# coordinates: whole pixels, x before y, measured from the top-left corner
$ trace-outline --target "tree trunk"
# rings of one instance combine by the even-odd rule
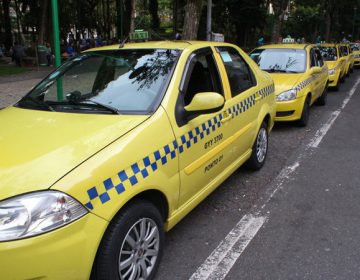
[[[192,40],[197,39],[197,36],[199,27],[199,23],[201,15],[202,5],[202,0],[187,0],[187,3],[185,7],[185,16],[183,30],[183,39],[188,40]]]
[[[11,30],[11,23],[9,6],[10,4],[10,0],[2,0],[3,4],[4,22],[5,36],[5,40],[4,45],[5,43],[5,47],[8,51],[12,46],[13,44],[13,40]]]
[[[40,5],[41,7],[40,24],[38,34],[38,43],[43,44],[44,42],[47,26],[48,8],[49,0],[42,0]]]
[[[272,32],[272,35],[271,39],[272,43],[278,43],[280,36],[282,25],[282,15],[278,15],[280,16],[275,16]]]
[[[135,14],[136,2],[135,0],[131,0],[131,10],[130,25],[130,32],[134,32],[135,28]]]
[[[156,0],[150,0],[149,3],[149,11],[151,15],[152,19],[152,28],[156,30],[157,29],[160,27],[160,22],[158,14],[158,1]]]
[[[329,11],[326,12],[325,25],[325,40],[326,42],[330,42],[331,23],[331,16]]]

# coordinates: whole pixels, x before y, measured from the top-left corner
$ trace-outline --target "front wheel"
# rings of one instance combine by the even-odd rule
[[[265,122],[263,122],[259,130],[254,144],[253,144],[251,157],[249,159],[246,164],[246,167],[251,170],[259,170],[264,165],[267,154],[268,146],[268,136],[267,127]]]
[[[110,224],[104,236],[99,248],[93,270],[91,279],[106,279],[123,280],[142,279],[146,280],[153,279],[159,265],[163,250],[164,242],[163,220],[158,210],[154,205],[147,201],[139,200],[128,206],[118,214]]]
[[[307,99],[304,104],[300,120],[299,119],[298,124],[300,127],[304,127],[308,124],[310,112],[310,103],[309,99]]]
[[[317,101],[317,105],[323,106],[326,105],[327,97],[327,85],[326,85],[321,95],[318,99]]]

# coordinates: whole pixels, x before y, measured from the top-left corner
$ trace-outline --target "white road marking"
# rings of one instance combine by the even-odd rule
[[[267,218],[265,217],[260,217],[252,215],[245,215],[211,254],[190,278],[190,280],[196,280],[213,279],[215,280],[224,279],[236,261],[240,256],[265,222]]]
[[[341,108],[333,112],[327,122],[316,132],[315,136],[310,142],[308,146],[308,148],[317,148],[321,142],[323,138],[327,133],[330,129],[340,114],[341,112],[346,106],[355,92],[360,82],[360,79],[358,79],[352,88],[349,92],[347,96],[344,100],[342,105]]]

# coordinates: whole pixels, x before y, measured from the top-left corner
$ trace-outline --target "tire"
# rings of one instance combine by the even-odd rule
[[[265,162],[267,154],[268,148],[268,135],[267,126],[265,122],[263,122],[259,130],[256,138],[252,148],[252,153],[245,166],[250,170],[256,171],[257,170],[261,169]]]
[[[92,273],[91,279],[112,279],[110,280],[131,279],[131,274],[135,274],[134,279],[144,279],[149,280],[154,278],[163,252],[164,242],[163,219],[157,208],[150,202],[143,200],[137,200],[119,213],[110,224],[102,240],[98,250]],[[141,235],[141,227],[145,230]],[[119,268],[122,262],[124,267]],[[150,240],[145,239],[150,238]]]
[[[339,75],[339,77],[336,84],[333,88],[335,91],[338,91],[340,87],[340,79],[341,81],[340,77]]]
[[[309,120],[310,108],[310,102],[309,98],[307,98],[304,104],[302,112],[301,117],[298,122],[298,126],[303,127],[307,126]]]
[[[327,89],[327,85],[326,85],[323,92],[322,93],[320,97],[319,97],[317,101],[317,105],[322,106],[326,105],[327,97],[327,93],[328,93]]]
[[[343,83],[344,83],[346,78],[346,75],[345,74],[341,77],[340,82]]]

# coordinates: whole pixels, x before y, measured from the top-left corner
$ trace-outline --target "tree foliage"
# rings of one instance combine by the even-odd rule
[[[312,41],[319,36],[324,40],[339,40],[345,37],[349,39],[358,39],[360,28],[360,0],[212,0],[213,5],[212,32],[223,33],[227,41],[247,47],[253,47],[258,38],[264,37],[266,42],[272,41],[276,42],[282,37],[289,35],[296,38],[304,38],[308,41]],[[179,31],[183,33],[183,39],[206,39],[206,18],[207,0],[201,0],[58,0],[61,36],[63,40],[69,39],[69,32],[73,33],[74,40],[99,36],[103,39],[109,41],[113,38],[124,39],[131,30],[138,28],[152,30],[151,34],[158,34],[154,38],[168,37],[173,38],[174,34]],[[0,0],[0,40],[8,49],[13,44],[13,40],[26,40],[40,43],[52,42],[51,17],[51,0]]]

